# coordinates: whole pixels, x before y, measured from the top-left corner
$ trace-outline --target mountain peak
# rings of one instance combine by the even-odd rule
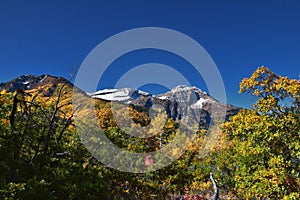
[[[171,88],[171,92],[175,93],[174,92],[190,91],[195,91],[200,92],[206,94],[208,94],[195,86],[179,85],[177,86],[172,89]]]
[[[5,90],[9,92],[13,92],[17,90],[17,89],[28,90],[34,89],[47,84],[57,85],[58,83],[62,83],[67,82],[71,84],[69,81],[61,77],[56,77],[46,74],[44,74],[39,76],[33,75],[23,75],[16,78],[8,82],[0,84],[0,91],[5,89]]]
[[[223,115],[224,110],[228,111],[227,119],[230,116],[235,114],[239,109],[239,108],[230,105],[224,104],[218,101],[200,89],[194,86],[178,85],[178,86],[163,94],[155,95],[150,94],[139,90],[130,88],[111,89],[107,89],[96,91],[98,92],[87,94],[93,98],[108,101],[118,102],[133,105],[139,107],[149,108],[156,104],[158,104],[164,107],[169,117],[176,120],[180,120],[182,116],[202,115],[203,119],[202,120],[207,124],[209,116]]]

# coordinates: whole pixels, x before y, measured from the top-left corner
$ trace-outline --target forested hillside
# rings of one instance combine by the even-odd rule
[[[248,92],[257,98],[251,109],[243,109],[224,123],[215,122],[211,127],[199,125],[195,130],[196,134],[190,137],[179,129],[179,122],[163,113],[156,114],[155,118],[151,119],[149,108],[130,105],[121,108],[124,112],[113,113],[110,102],[90,97],[78,88],[75,94],[73,84],[65,80],[54,81],[52,77],[42,85],[38,82],[33,82],[33,87],[11,89],[12,87],[2,88],[0,96],[0,199],[7,199],[177,199],[207,199],[217,196],[210,178],[211,172],[217,184],[219,199],[300,199],[300,81],[274,74],[271,70],[265,67],[259,67],[250,78],[243,79],[240,85],[240,92]],[[122,149],[133,152],[147,152],[158,151],[173,140],[176,134],[184,142],[188,149],[173,163],[161,169],[144,173],[128,173],[109,168],[93,157],[82,142],[74,122],[74,117],[83,116],[88,119],[89,111],[81,107],[72,108],[72,94],[83,103],[94,102],[99,127],[111,141]],[[146,138],[139,138],[128,135],[126,131],[149,125],[151,120],[153,125],[148,129],[154,136]],[[146,168],[161,161],[150,157],[141,160]],[[128,125],[126,130],[118,126],[114,118],[123,119],[122,124],[127,124],[128,117],[135,125]],[[168,152],[171,156],[182,150],[174,148]],[[206,141],[212,134],[215,138],[212,143]],[[163,123],[162,129],[156,128]]]

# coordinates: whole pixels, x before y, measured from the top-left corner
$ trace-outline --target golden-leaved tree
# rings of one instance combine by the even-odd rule
[[[218,162],[218,167],[223,176],[225,183],[229,189],[234,190],[238,197],[248,199],[255,198],[259,199],[263,198],[282,199],[300,199],[300,107],[299,103],[300,97],[300,81],[276,75],[269,69],[262,66],[255,71],[250,78],[243,79],[240,85],[240,92],[247,92],[258,97],[257,101],[249,110],[242,110],[228,122],[224,125],[223,130],[227,134],[230,144]],[[225,173],[229,176],[224,177]]]

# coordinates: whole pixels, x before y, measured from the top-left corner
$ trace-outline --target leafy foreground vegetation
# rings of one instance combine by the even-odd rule
[[[251,109],[241,111],[224,124],[213,127],[211,130],[217,137],[214,144],[203,144],[208,133],[206,129],[200,127],[197,131],[197,136],[189,139],[188,150],[179,159],[163,169],[143,174],[125,173],[107,167],[92,157],[81,142],[74,126],[71,100],[72,90],[67,84],[60,84],[52,96],[43,95],[44,87],[38,90],[26,91],[18,90],[13,93],[1,92],[0,105],[0,199],[7,199],[173,199],[180,198],[189,200],[210,198],[213,194],[213,188],[209,177],[211,171],[219,187],[220,199],[300,199],[300,103],[300,82],[289,78],[276,75],[267,68],[261,67],[255,71],[251,77],[242,81],[240,87],[240,92],[248,92],[257,97],[257,101]],[[130,151],[139,152],[148,152],[160,149],[164,145],[171,141],[179,125],[171,119],[167,120],[161,132],[153,128],[152,132],[157,132],[156,136],[146,139],[139,139],[130,137],[114,122],[109,104],[97,100],[96,105],[99,123],[109,138],[117,145]],[[130,117],[139,126],[147,125],[150,119],[145,110],[141,110],[129,107]],[[159,124],[164,117],[157,115],[153,122]],[[90,101],[83,94],[79,94],[84,101]],[[145,162],[145,166],[152,164]],[[83,109],[81,114],[86,114]]]

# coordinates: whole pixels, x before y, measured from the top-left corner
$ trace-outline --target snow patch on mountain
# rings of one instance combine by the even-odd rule
[[[208,99],[206,99],[200,98],[196,103],[191,106],[192,109],[202,109],[203,107],[203,103],[207,102],[208,101],[210,100]]]
[[[168,97],[163,95],[164,96],[157,96],[158,99],[164,100],[168,99]]]
[[[42,77],[44,77],[38,82],[40,83],[44,81],[47,77],[47,75],[43,75]]]
[[[146,92],[129,88],[123,88],[119,89],[106,89],[98,91],[94,93],[88,93],[91,97],[105,100],[110,101],[126,101],[136,99],[141,95],[144,96],[150,96],[150,94]]]
[[[146,96],[150,96],[152,94],[139,90],[137,90],[138,94]]]
[[[130,99],[133,92],[131,89],[127,88],[122,88],[124,89],[106,89],[98,91],[92,94],[90,94],[93,98],[97,98],[110,101],[123,101],[128,100]]]

